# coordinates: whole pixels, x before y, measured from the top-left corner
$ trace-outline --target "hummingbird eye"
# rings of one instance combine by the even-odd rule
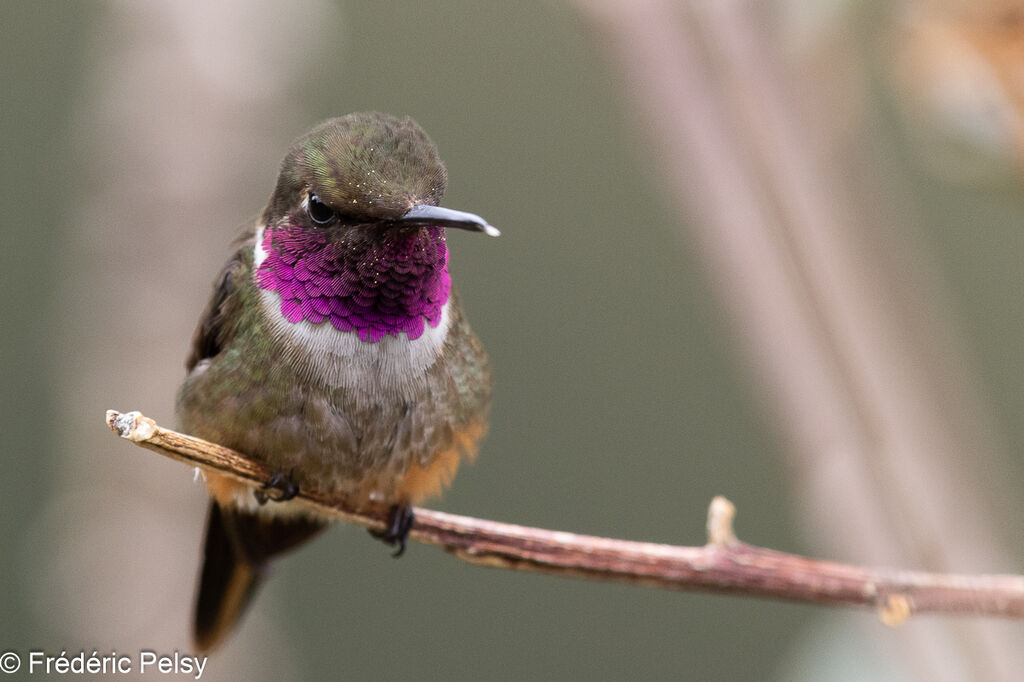
[[[332,221],[335,217],[333,210],[320,200],[318,196],[314,194],[310,194],[307,203],[307,212],[311,220],[318,225],[326,225]]]

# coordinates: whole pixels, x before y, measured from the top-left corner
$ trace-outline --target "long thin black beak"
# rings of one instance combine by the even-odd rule
[[[479,232],[494,237],[500,236],[500,231],[478,215],[471,213],[423,204],[419,204],[414,206],[397,221],[410,225],[437,226],[455,228]]]

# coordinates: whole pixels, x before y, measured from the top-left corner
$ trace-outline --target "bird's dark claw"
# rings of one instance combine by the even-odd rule
[[[262,487],[253,491],[254,496],[260,505],[264,505],[267,501],[280,502],[290,500],[297,496],[299,491],[299,487],[292,478],[294,470],[287,475],[278,472],[265,482]]]
[[[391,546],[397,546],[396,551],[391,555],[396,558],[405,552],[407,538],[414,522],[415,517],[411,507],[406,504],[398,504],[390,507],[386,528],[382,531],[369,530],[369,533],[375,538]]]

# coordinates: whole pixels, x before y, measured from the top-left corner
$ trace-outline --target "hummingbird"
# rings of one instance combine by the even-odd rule
[[[471,330],[450,277],[447,229],[458,228],[497,237],[499,231],[478,215],[438,206],[447,187],[447,172],[433,141],[414,120],[369,111],[328,119],[297,140],[284,158],[273,194],[257,221],[239,238],[238,247],[215,281],[214,291],[194,335],[176,408],[183,431],[242,452],[276,472],[261,488],[209,473],[206,482],[210,500],[193,623],[194,642],[201,651],[213,650],[233,630],[267,572],[270,560],[320,534],[328,521],[289,501],[302,489],[341,496],[358,504],[388,505],[387,529],[374,535],[402,552],[413,521],[412,506],[440,493],[452,479],[462,459],[472,459],[486,428],[491,385],[488,361],[479,339]]]

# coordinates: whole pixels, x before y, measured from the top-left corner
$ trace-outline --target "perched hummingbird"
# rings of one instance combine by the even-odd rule
[[[469,326],[449,276],[446,228],[460,228],[497,237],[498,231],[477,215],[438,207],[447,185],[447,173],[433,142],[416,122],[378,113],[356,113],[325,121],[297,141],[286,155],[270,202],[216,280],[214,292],[195,333],[177,406],[183,431],[243,452],[277,472],[261,489],[211,474],[206,480],[211,499],[194,621],[194,641],[201,650],[213,649],[232,629],[255,593],[270,559],[318,534],[326,522],[287,502],[300,488],[341,495],[356,502],[390,504],[389,528],[376,536],[402,551],[412,520],[411,506],[441,491],[451,480],[462,457],[472,457],[486,428],[490,381],[487,357]]]

